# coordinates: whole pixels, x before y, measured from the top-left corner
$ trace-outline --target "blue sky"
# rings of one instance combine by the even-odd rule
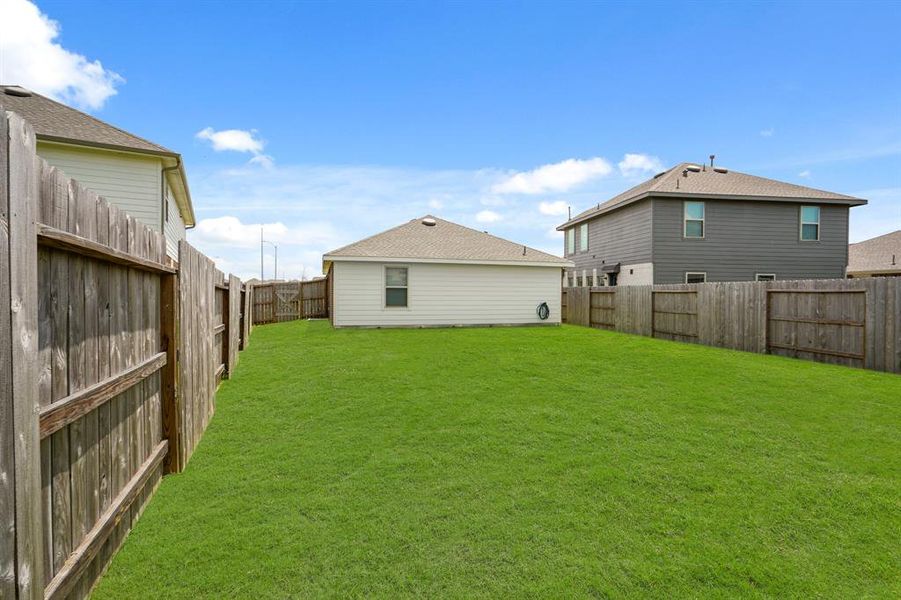
[[[37,7],[60,27],[51,42],[102,67],[101,74],[67,89],[60,74],[56,95],[75,100],[77,86],[94,87],[91,113],[184,154],[200,225],[188,238],[227,269],[245,277],[258,274],[260,223],[280,245],[280,272],[289,278],[317,272],[324,251],[429,212],[559,254],[563,247],[552,227],[564,220],[566,205],[578,212],[652,175],[658,167],[717,154],[717,163],[740,171],[868,198],[871,206],[852,210],[852,241],[901,229],[901,3],[334,3],[40,2]],[[26,66],[4,63],[5,72],[30,77]]]

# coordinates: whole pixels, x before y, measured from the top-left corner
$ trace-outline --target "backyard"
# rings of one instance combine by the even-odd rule
[[[403,330],[334,330],[321,321],[258,326],[232,378],[220,386],[215,417],[184,473],[166,478],[97,589],[94,598],[277,598],[319,596],[731,596],[896,596],[901,592],[901,510],[901,376],[670,342],[579,327]]]

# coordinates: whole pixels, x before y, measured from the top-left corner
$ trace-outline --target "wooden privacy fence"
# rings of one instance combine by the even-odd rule
[[[715,283],[589,288],[585,287],[563,288],[563,321],[569,323],[667,339],[760,353],[767,353],[878,370],[901,373],[901,279],[893,278]]]
[[[85,598],[158,485],[163,473],[182,470],[213,412],[216,371],[223,362],[225,375],[233,368],[240,340],[250,332],[240,329],[240,280],[228,278],[228,298],[221,307],[222,331],[214,331],[214,293],[221,276],[208,259],[182,241],[178,266],[166,258],[164,238],[36,157],[34,131],[20,117],[0,111],[0,527],[0,598]],[[215,336],[222,338],[221,354],[214,353]]]
[[[309,281],[296,281],[260,284],[253,285],[253,325],[310,318],[328,318],[328,279],[322,278]]]

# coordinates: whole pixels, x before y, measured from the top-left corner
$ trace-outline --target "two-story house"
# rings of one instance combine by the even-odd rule
[[[628,285],[822,278],[844,278],[847,263],[849,207],[866,204],[866,200],[741,173],[719,167],[682,163],[582,213],[556,228],[565,232],[564,245],[565,257],[573,261],[576,267],[567,273],[565,285]]]
[[[185,169],[179,154],[65,105],[18,86],[0,86],[0,109],[16,112],[34,127],[38,155],[84,185],[94,190],[111,204],[121,208],[139,221],[165,234],[168,256],[177,258],[178,241],[185,238],[185,230],[194,226],[195,220]]]

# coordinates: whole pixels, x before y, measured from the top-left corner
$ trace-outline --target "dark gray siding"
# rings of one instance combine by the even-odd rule
[[[753,280],[756,273],[775,273],[777,279],[842,278],[847,261],[848,227],[848,206],[820,205],[820,242],[800,242],[799,237],[799,204],[786,202],[720,201],[706,200],[705,239],[683,239],[683,200],[655,198],[653,201],[653,246],[654,280],[656,284],[684,282],[685,271],[706,271],[708,281],[732,281]]]
[[[620,262],[626,264],[651,262],[652,204],[650,200],[645,200],[589,221],[589,247],[587,252],[582,250],[579,246],[578,226],[576,226],[576,253],[566,257],[574,262],[577,270],[596,268],[600,270],[603,265]]]

